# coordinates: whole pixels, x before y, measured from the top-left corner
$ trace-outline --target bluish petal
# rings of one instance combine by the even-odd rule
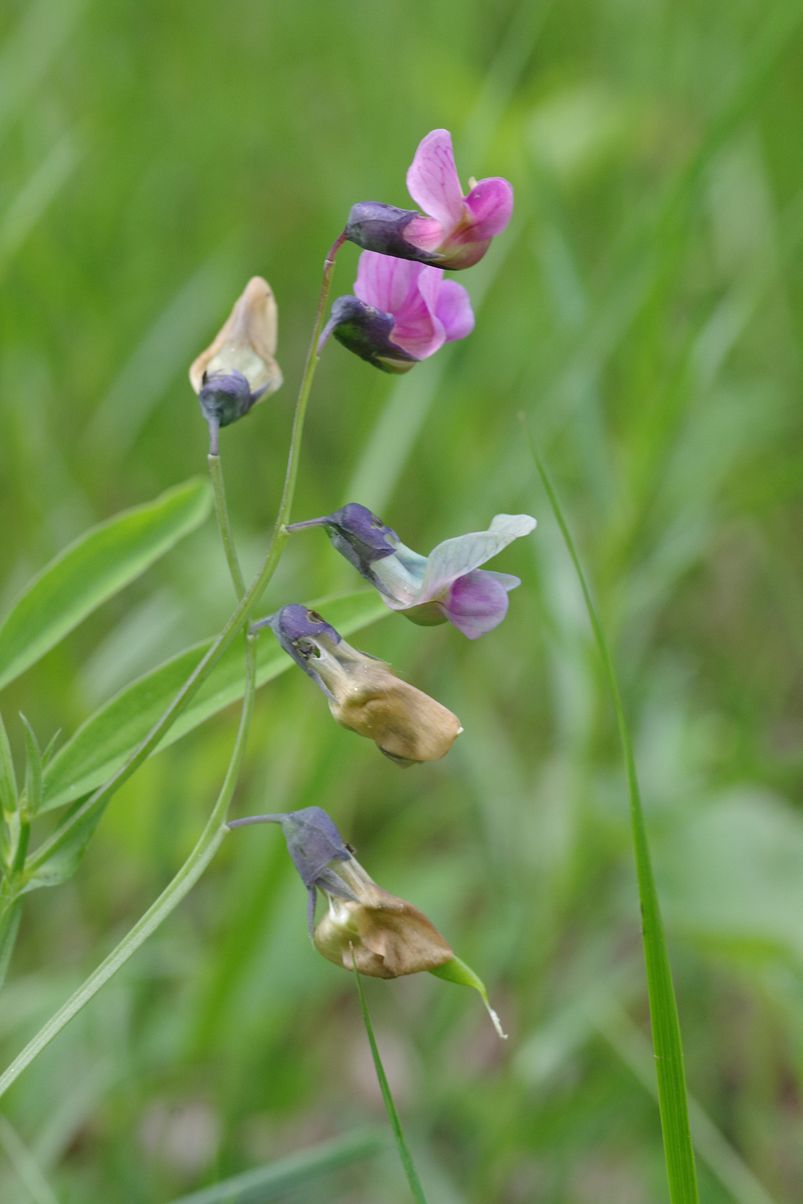
[[[500,515],[495,516],[487,531],[471,533],[444,541],[435,548],[428,558],[427,568],[416,601],[420,603],[441,596],[457,578],[466,575],[496,555],[516,539],[525,536],[536,528],[536,520],[528,515]]]

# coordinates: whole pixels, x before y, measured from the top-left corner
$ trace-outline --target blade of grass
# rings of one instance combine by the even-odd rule
[[[401,1124],[381,1058],[370,1018],[361,977],[357,969],[352,949],[352,959],[363,1021],[368,1039],[376,1075],[399,1154],[413,1197],[418,1204],[427,1204],[426,1197],[416,1171],[414,1163],[402,1131]]]
[[[692,1096],[689,1101],[690,1111],[694,1119],[695,1143],[700,1156],[727,1191],[735,1204],[777,1204],[746,1164],[738,1152],[723,1135],[699,1102]],[[607,1014],[603,1011],[595,1022],[596,1028],[651,1095],[656,1095],[656,1086],[650,1063],[649,1048],[640,1031],[621,1007],[611,1005]]]
[[[527,428],[533,458],[579,581],[595,640],[613,701],[625,764],[629,795],[632,832],[642,920],[643,947],[666,1167],[672,1204],[695,1204],[699,1200],[694,1155],[689,1124],[683,1050],[676,1000],[656,886],[651,861],[632,741],[614,666],[604,629],[573,539],[553,485]]]
[[[289,1191],[306,1184],[313,1179],[375,1154],[385,1146],[385,1134],[379,1129],[369,1128],[344,1135],[289,1156],[269,1165],[257,1168],[229,1178],[174,1200],[171,1204],[260,1204],[272,1200],[285,1200]]]

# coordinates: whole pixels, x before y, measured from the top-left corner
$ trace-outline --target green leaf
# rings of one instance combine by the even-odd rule
[[[17,784],[12,755],[5,725],[0,715],[0,814],[5,815],[10,813],[16,808],[17,792]]]
[[[606,634],[568,524],[549,476],[531,440],[532,455],[578,579],[597,647],[604,669],[616,717],[625,765],[629,795],[631,826],[642,923],[643,947],[665,1162],[672,1204],[696,1204],[699,1200],[695,1160],[690,1129],[682,1038],[672,975],[651,858],[631,735]]]
[[[21,893],[28,893],[42,887],[52,887],[58,885],[72,877],[81,861],[88,845],[102,816],[102,811],[94,811],[83,817],[76,825],[64,842],[28,879]]]
[[[3,986],[15,944],[21,916],[21,904],[18,899],[11,903],[6,905],[6,909],[0,917],[0,989]]]
[[[190,647],[125,687],[89,718],[57,753],[46,768],[43,775],[44,810],[55,808],[85,795],[107,779],[121,765],[149,731],[209,647],[210,641]],[[228,649],[209,677],[168,732],[159,749],[165,748],[243,696],[242,650],[238,641]],[[332,599],[323,598],[310,603],[312,609],[323,610],[328,621],[346,636],[391,613],[375,593],[362,591]],[[269,633],[259,639],[257,659],[257,686],[263,685],[294,665]]]
[[[210,511],[211,490],[207,480],[195,478],[164,493],[154,501],[122,513],[87,532],[56,557],[26,588],[0,627],[0,686],[7,684],[43,656],[98,607],[145,571],[152,563],[202,523]]]
[[[362,1016],[377,1079],[403,1169],[416,1204],[427,1204],[426,1196],[405,1138],[374,1032],[361,977],[352,950],[352,961]]]
[[[346,1134],[281,1159],[271,1164],[253,1169],[226,1179],[174,1200],[172,1204],[267,1204],[267,1201],[288,1199],[286,1194],[342,1167],[374,1155],[386,1146],[385,1134],[376,1127]]]
[[[26,749],[26,762],[25,787],[28,816],[35,816],[40,808],[42,797],[42,775],[43,759],[41,749],[33,728],[24,714],[20,713],[20,718],[23,724]]]

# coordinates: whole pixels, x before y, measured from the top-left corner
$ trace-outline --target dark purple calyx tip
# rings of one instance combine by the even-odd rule
[[[345,295],[337,298],[333,304],[329,321],[322,336],[321,343],[331,334],[349,350],[381,370],[392,373],[406,372],[417,362],[416,358],[393,341],[391,336],[396,322],[393,315],[369,305],[353,295]]]
[[[416,210],[407,210],[378,202],[369,201],[356,203],[351,209],[346,227],[346,238],[360,247],[394,257],[414,260],[427,263],[437,259],[434,254],[423,251],[407,240],[404,233],[411,221],[420,216]]]
[[[253,624],[251,628],[252,632],[268,626],[272,629],[283,649],[319,686],[325,693],[330,694],[315,669],[315,661],[320,655],[319,641],[338,645],[342,639],[339,633],[318,614],[302,604],[289,604],[270,616]]]
[[[235,371],[228,373],[205,374],[199,396],[200,407],[208,421],[214,422],[220,427],[224,427],[236,421],[247,413],[261,394],[262,390],[252,394],[247,378],[240,372]]]

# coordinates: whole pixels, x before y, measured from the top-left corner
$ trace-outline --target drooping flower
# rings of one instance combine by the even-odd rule
[[[474,328],[474,318],[467,291],[455,282],[444,279],[441,269],[365,251],[360,257],[354,295],[340,296],[333,304],[329,321],[321,337],[321,345],[331,334],[351,351],[383,371],[397,374],[407,372],[418,362],[432,355],[446,343],[466,337]]]
[[[352,207],[346,228],[346,237],[361,247],[387,255],[429,263],[448,269],[469,268],[483,257],[492,239],[506,228],[512,214],[514,189],[506,179],[495,177],[471,182],[470,191],[464,195],[456,167],[451,136],[446,129],[436,129],[429,133],[419,145],[407,174],[408,192],[424,214],[377,202],[361,202]]]
[[[520,584],[520,579],[512,575],[478,569],[481,565],[496,555],[514,540],[530,533],[536,526],[536,520],[528,515],[496,515],[487,531],[475,532],[447,540],[436,546],[428,557],[421,556],[402,543],[394,530],[360,503],[350,503],[332,514],[290,525],[289,531],[311,526],[324,526],[335,546],[382,595],[387,605],[419,625],[433,625],[448,621],[470,639],[475,639],[496,627],[505,617],[508,607],[508,592]]]
[[[321,616],[299,604],[291,604],[254,625],[254,630],[269,625],[284,650],[315,682],[327,697],[331,715],[343,726],[374,741],[385,755],[402,766],[439,759],[445,755],[462,730],[459,720],[452,712],[396,675],[387,664],[352,647]]]
[[[274,357],[277,343],[277,307],[270,285],[262,277],[252,277],[212,344],[195,359],[189,370],[190,379],[210,429],[210,454],[217,454],[219,428],[229,425],[245,415],[259,401],[278,390],[283,380],[280,368]]]
[[[444,937],[424,914],[408,902],[385,891],[373,881],[355,857],[324,809],[315,806],[288,813],[271,814],[230,821],[230,829],[258,823],[277,823],[282,828],[292,860],[308,892],[308,924],[315,947],[329,961],[367,976],[389,979],[424,971],[478,990],[500,1036],[504,1037],[498,1017],[490,1006],[485,986],[469,967],[456,957]],[[326,912],[316,924],[315,917],[318,890],[323,894],[327,904]]]

